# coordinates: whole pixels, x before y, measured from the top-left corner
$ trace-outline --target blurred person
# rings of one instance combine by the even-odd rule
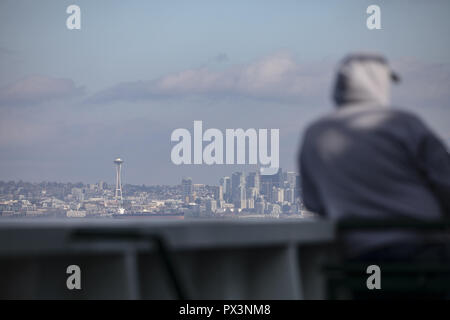
[[[299,156],[299,163],[302,180],[303,200],[307,209],[332,220],[361,218],[389,220],[407,218],[429,221],[439,220],[450,213],[450,156],[445,146],[429,128],[415,114],[390,107],[390,96],[391,82],[399,82],[399,77],[392,70],[383,56],[373,53],[351,54],[341,62],[337,74],[333,96],[337,109],[307,127]],[[387,231],[350,233],[344,240],[345,255],[350,259],[386,261],[414,259],[420,255],[430,253],[430,249],[419,235],[411,232]]]

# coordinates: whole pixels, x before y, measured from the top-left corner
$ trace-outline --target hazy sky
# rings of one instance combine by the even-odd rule
[[[450,1],[297,1],[242,1],[124,1],[102,0],[41,1],[1,0],[0,5],[0,180],[110,182],[114,179],[113,158],[119,156],[124,158],[123,182],[139,184],[176,184],[184,176],[192,176],[195,183],[216,183],[220,176],[229,175],[237,169],[250,171],[249,167],[219,166],[176,166],[170,161],[171,133],[176,128],[192,129],[194,120],[203,120],[204,128],[280,128],[280,162],[283,169],[296,170],[295,157],[302,132],[312,120],[331,110],[330,89],[336,64],[347,53],[358,50],[383,52],[404,81],[393,89],[393,104],[418,112],[446,143],[450,143],[450,32]],[[377,3],[381,8],[382,30],[367,30],[366,25],[366,7]],[[66,9],[71,3],[81,7],[81,30],[68,30]]]

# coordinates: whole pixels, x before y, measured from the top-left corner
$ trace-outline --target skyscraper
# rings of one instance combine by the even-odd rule
[[[182,179],[182,183],[183,201],[186,203],[192,202],[193,200],[193,189],[192,178],[188,177]]]
[[[288,188],[284,190],[285,194],[284,195],[284,200],[287,201],[292,204],[295,203],[295,189],[293,188]]]
[[[297,173],[295,172],[287,172],[286,175],[286,179],[289,185],[289,189],[290,188],[294,189],[296,186],[296,181]]]
[[[221,178],[219,182],[219,185],[221,185],[223,190],[223,199],[228,203],[232,202],[231,191],[232,187],[231,186],[231,181],[230,177],[226,176],[226,177]]]
[[[236,209],[237,208],[245,208],[246,193],[245,184],[245,177],[242,172],[233,172],[231,182],[232,186],[231,191],[232,202],[234,203]]]
[[[257,196],[259,194],[260,190],[260,176],[258,171],[256,172],[250,172],[247,177],[246,182],[246,187],[249,188],[255,188]]]
[[[231,178],[229,177],[224,177],[224,197],[226,202],[231,203],[231,188],[232,190]]]
[[[217,210],[217,201],[213,199],[207,199],[205,203],[206,211],[206,213],[211,214],[215,213]]]
[[[276,174],[272,175],[262,175],[260,178],[260,193],[264,195],[269,202],[273,202],[274,198],[272,197],[274,196],[273,189],[274,187],[278,188],[282,186],[282,170],[280,167],[278,171]]]
[[[223,186],[221,185],[217,187],[215,191],[215,199],[219,201],[223,201]]]
[[[244,178],[242,172],[235,172],[232,174],[231,183],[231,196],[233,201],[235,201],[236,198],[238,198],[239,192],[238,188],[244,183]]]

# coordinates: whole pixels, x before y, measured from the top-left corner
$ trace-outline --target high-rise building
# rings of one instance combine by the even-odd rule
[[[247,191],[246,198],[249,199],[256,199],[259,195],[258,191],[257,193],[257,188],[253,187],[248,187],[247,185],[246,193]]]
[[[231,187],[231,194],[232,200],[233,202],[240,198],[239,191],[239,187],[244,184],[244,177],[242,173],[243,172],[234,172],[232,175],[231,182],[232,186]]]
[[[245,183],[244,184],[239,186],[238,189],[238,197],[235,199],[234,204],[235,208],[245,209],[247,206],[246,196],[246,192]]]
[[[249,173],[246,180],[246,184],[247,188],[255,188],[256,191],[258,195],[259,194],[260,188],[260,177],[259,172],[253,172]]]
[[[288,183],[289,187],[290,188],[294,189],[296,185],[296,181],[297,173],[295,172],[290,171],[286,173],[286,179]]]
[[[81,202],[84,200],[84,196],[83,189],[81,188],[72,188],[71,193],[74,198],[76,201]]]
[[[223,188],[224,193],[226,192],[225,183],[225,178],[226,178],[228,177],[223,177],[219,179],[219,186],[220,184]]]
[[[293,188],[286,188],[284,192],[284,197],[285,201],[286,201],[292,204],[295,203],[295,189]]]
[[[247,199],[246,202],[246,208],[249,209],[254,209],[255,207],[255,201],[252,197],[251,199]]]
[[[264,195],[269,202],[274,202],[273,199],[274,194],[273,193],[273,188],[275,187],[277,188],[282,187],[282,176],[283,178],[282,170],[283,169],[279,168],[277,173],[273,175],[261,175],[260,178],[260,193]]]
[[[235,206],[235,208],[245,208],[246,206],[245,199],[246,201],[246,196],[245,177],[242,172],[236,172],[232,174],[231,184],[232,182],[232,200]]]
[[[193,201],[193,189],[192,178],[188,177],[184,177],[186,178],[183,178],[181,184],[182,184],[183,200],[185,203],[189,203]]]
[[[229,177],[225,177],[224,180],[224,193],[225,201],[229,203],[231,203],[231,188],[232,190],[231,178]]]
[[[220,201],[218,199],[217,204],[217,208],[223,209],[225,206],[225,202],[224,200]]]
[[[216,187],[214,187],[214,199],[218,201],[223,201],[223,187],[224,186],[220,185]]]
[[[206,212],[206,213],[211,214],[216,212],[217,210],[217,201],[213,199],[207,199],[205,204]]]
[[[260,196],[255,202],[255,210],[257,214],[263,214],[265,213],[265,209],[266,205],[264,200],[262,196]]]
[[[230,203],[232,202],[231,189],[232,189],[231,184],[231,178],[227,176],[220,179],[219,184],[222,186],[223,190],[223,197],[226,202]]]
[[[301,176],[298,174],[297,173],[296,180],[296,192],[295,190],[296,197],[301,197],[302,190],[301,185]]]
[[[281,203],[284,202],[284,189],[282,188],[278,188],[274,186],[272,190],[272,198],[270,202],[273,203],[277,203],[277,202]]]

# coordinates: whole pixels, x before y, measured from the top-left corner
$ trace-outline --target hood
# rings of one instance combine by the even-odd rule
[[[344,59],[339,67],[333,94],[334,101],[338,107],[357,105],[374,105],[382,107],[388,106],[390,102],[390,90],[392,81],[399,81],[398,77],[391,69],[388,64],[386,59],[382,56],[377,54],[360,53],[358,54],[351,54]]]

